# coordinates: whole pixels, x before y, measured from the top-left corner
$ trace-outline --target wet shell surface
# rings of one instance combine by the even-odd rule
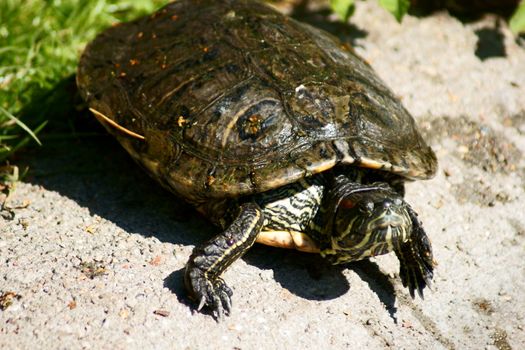
[[[181,0],[170,4],[152,15],[109,28],[87,46],[81,58],[77,78],[80,92],[91,108],[123,128],[144,137],[133,137],[106,123],[107,127],[132,156],[165,186],[191,201],[240,196],[269,190],[330,169],[339,164],[385,170],[414,180],[433,177],[437,167],[436,157],[420,136],[413,118],[367,64],[349,47],[327,33],[287,17],[261,3],[249,1],[195,1]]]

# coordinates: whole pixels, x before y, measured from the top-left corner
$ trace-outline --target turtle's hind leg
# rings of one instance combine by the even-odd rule
[[[203,244],[194,248],[193,252],[187,264],[184,279],[190,298],[199,303],[198,309],[199,311],[205,306],[209,307],[216,318],[221,319],[225,313],[229,315],[231,308],[231,300],[232,292],[220,276],[232,263],[243,255],[254,243],[263,225],[264,216],[259,206],[252,202],[241,204],[239,214],[227,229]]]
[[[400,275],[403,286],[408,288],[412,298],[414,298],[416,289],[421,298],[423,298],[423,290],[427,285],[430,289],[433,275],[434,264],[432,250],[430,242],[415,212],[409,206],[407,209],[412,222],[412,231],[408,241],[401,243],[399,247],[396,247],[395,252],[400,262]]]

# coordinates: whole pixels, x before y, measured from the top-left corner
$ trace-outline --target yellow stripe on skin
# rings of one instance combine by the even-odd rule
[[[252,221],[248,227],[244,232],[245,233],[242,237],[242,239],[236,242],[222,253],[221,255],[208,269],[204,271],[204,277],[208,280],[208,275],[210,271],[213,271],[216,266],[226,258],[229,257],[229,253],[236,248],[242,245],[247,241],[250,236],[252,231],[257,224],[262,214],[258,209],[254,216]]]

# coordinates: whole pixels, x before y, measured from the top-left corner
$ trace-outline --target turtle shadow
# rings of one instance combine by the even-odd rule
[[[89,210],[90,215],[97,215],[115,224],[127,232],[140,234],[146,237],[154,236],[163,242],[188,245],[207,239],[212,231],[211,225],[205,224],[201,216],[188,205],[158,185],[135,163],[118,143],[110,136],[87,110],[79,98],[73,76],[61,81],[45,95],[45,100],[37,99],[25,108],[27,114],[37,113],[39,104],[44,104],[39,118],[48,119],[48,124],[39,137],[43,145],[39,147],[31,146],[19,151],[14,161],[21,167],[27,167],[29,171],[22,181],[57,192]],[[47,105],[62,103],[61,111]]]
[[[334,299],[348,292],[350,288],[348,281],[342,273],[343,267],[330,265],[318,255],[309,254],[288,250],[256,245],[241,259],[262,270],[272,270],[276,281],[283,287],[299,297],[310,300],[327,300]],[[187,296],[183,281],[185,268],[173,272],[164,279],[164,286],[177,296],[179,301],[192,309],[194,305]]]
[[[293,294],[304,299],[316,301],[324,301],[338,298],[344,294],[351,292],[351,287],[343,272],[346,269],[352,270],[361,278],[378,297],[385,307],[391,319],[397,324],[397,314],[395,290],[389,278],[380,271],[378,265],[368,260],[359,261],[344,265],[331,265],[318,255],[303,253],[291,250],[280,249],[264,246],[254,246],[243,258],[246,262],[263,270],[272,270],[274,280]],[[183,281],[185,269],[182,268],[173,272],[164,279],[163,286],[171,291],[176,296],[178,301],[195,312],[195,303],[189,299]],[[212,316],[211,311],[205,308],[200,311]]]
[[[272,270],[274,280],[293,294],[304,299],[318,301],[323,301],[335,299],[351,291],[350,283],[342,271],[349,269],[356,273],[378,297],[385,306],[390,317],[397,323],[397,314],[395,289],[390,280],[385,274],[381,272],[377,264],[368,260],[359,261],[343,265],[332,265],[318,255],[298,252],[293,250],[280,249],[259,245],[255,245],[242,259],[248,263],[262,270]],[[179,302],[191,309],[195,309],[195,305],[188,297],[183,283],[184,267],[173,272],[164,279],[164,287],[168,289],[175,294]]]
[[[164,279],[163,283],[163,287],[168,289],[176,296],[178,301],[182,304],[186,306],[191,309],[195,309],[195,303],[190,300],[184,286],[183,279],[184,281],[185,268],[180,268],[182,269],[176,270],[171,273]]]
[[[335,299],[347,293],[351,293],[351,286],[343,271],[350,270],[356,273],[378,297],[385,306],[390,317],[397,323],[396,292],[391,280],[382,272],[377,264],[367,259],[346,264],[338,265],[333,265],[319,255],[304,253],[292,250],[280,249],[263,246],[250,250],[243,259],[252,265],[264,270],[272,270],[275,281],[295,295],[305,299],[320,301]],[[269,256],[273,257],[270,261]]]
[[[390,279],[381,271],[376,263],[369,260],[355,261],[352,264],[353,271],[356,272],[359,277],[368,284],[369,288],[375,293],[383,304],[384,304],[387,311],[395,323],[397,323],[397,319],[396,294],[395,289]]]
[[[273,270],[273,279],[293,294],[304,299],[321,301],[334,299],[346,293],[350,290],[350,285],[343,273],[344,267],[331,265],[318,254],[311,254],[292,250],[275,248],[261,245],[253,248],[242,258],[248,263],[262,270]]]
[[[211,225],[204,225],[201,216],[182,201],[163,189],[145,174],[127,155],[116,142],[104,135],[80,140],[62,141],[46,143],[44,147],[25,152],[22,161],[30,170],[24,181],[57,192],[89,210],[90,215],[97,215],[113,223],[125,231],[131,233],[137,233],[145,237],[155,236],[162,242],[188,245],[207,238],[212,231]],[[47,137],[43,137],[44,143]]]

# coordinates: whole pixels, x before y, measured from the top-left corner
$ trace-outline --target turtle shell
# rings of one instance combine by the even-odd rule
[[[77,81],[81,94],[90,106],[123,127],[144,136],[145,140],[139,140],[108,127],[130,154],[167,187],[191,201],[238,196],[269,190],[342,164],[385,170],[412,179],[424,179],[433,176],[437,167],[436,157],[421,137],[412,117],[371,68],[350,48],[331,35],[285,16],[259,2],[234,0],[181,0],[170,4],[153,14],[128,23],[115,25],[101,34],[87,46],[80,60]]]

